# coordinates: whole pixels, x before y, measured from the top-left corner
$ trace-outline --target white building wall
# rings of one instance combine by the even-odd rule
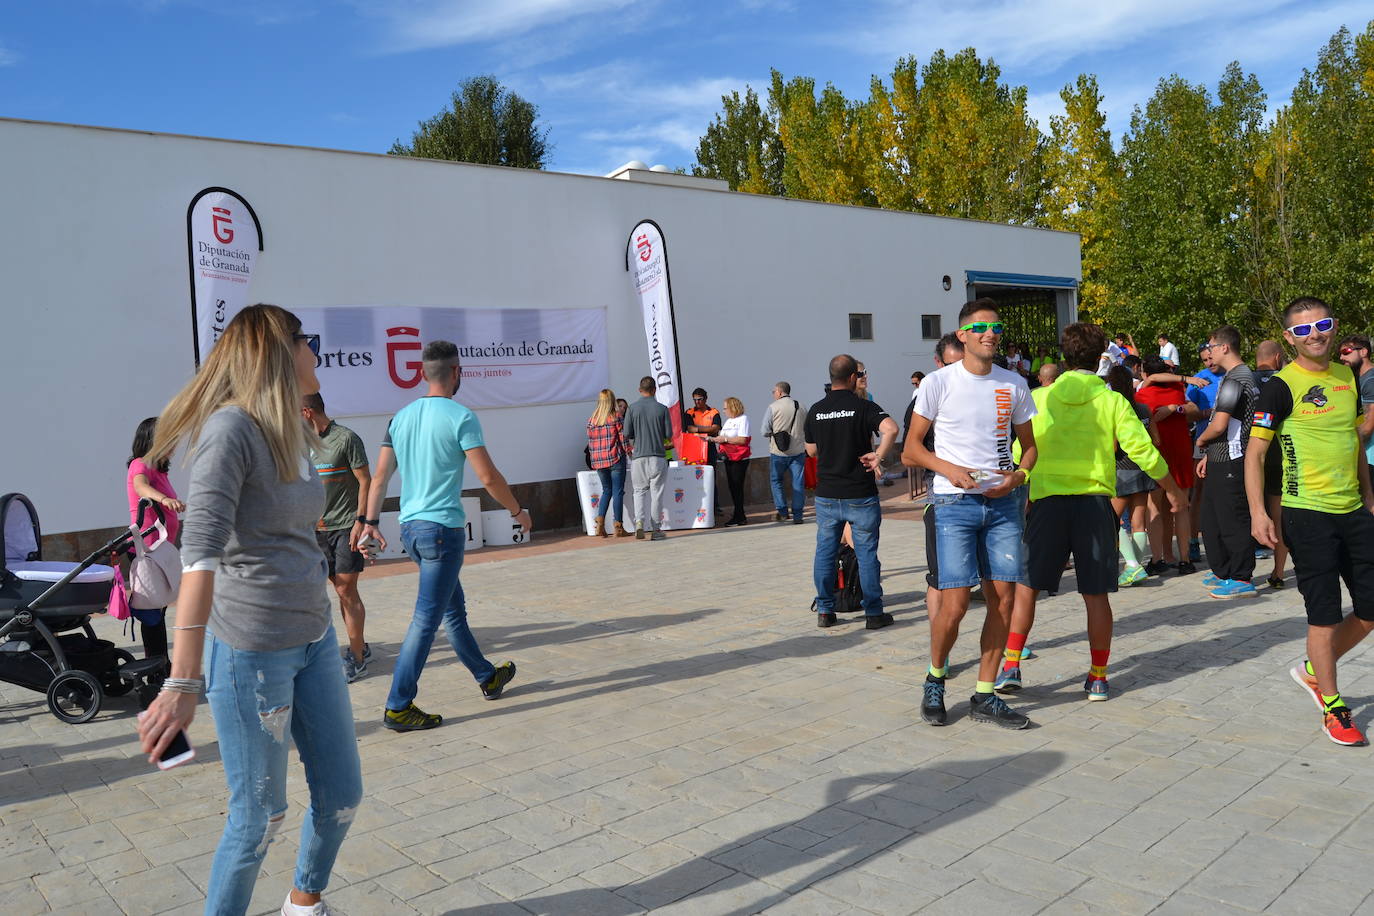
[[[111,527],[124,519],[124,462],[137,421],[157,413],[193,371],[186,228],[186,208],[197,191],[219,184],[244,195],[262,221],[265,250],[255,267],[249,299],[299,307],[388,304],[454,307],[607,307],[611,386],[630,400],[647,364],[644,334],[623,252],[629,231],[640,218],[653,218],[665,232],[685,388],[706,387],[715,406],[732,394],[760,421],[773,381],[787,379],[802,402],[820,397],[830,356],[848,351],[867,364],[874,398],[896,414],[906,405],[911,370],[932,368],[930,341],[920,339],[920,314],[941,313],[947,331],[965,297],[965,269],[1080,277],[1077,235],[910,214],[571,175],[0,119],[0,252],[0,389],[7,393],[0,453],[0,492],[19,489],[33,498],[48,533]],[[581,468],[589,403],[480,411],[489,449],[512,483],[567,478]],[[340,417],[361,434],[374,458],[386,417]],[[847,340],[849,311],[873,313],[875,340]],[[330,369],[319,370],[326,399]]]

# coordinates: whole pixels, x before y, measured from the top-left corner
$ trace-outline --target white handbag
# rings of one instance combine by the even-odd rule
[[[182,567],[178,549],[170,542],[164,523],[160,520],[154,523],[159,536],[157,541],[151,546],[146,545],[137,526],[131,526],[136,556],[131,564],[129,582],[130,591],[129,606],[135,609],[164,609],[176,599],[182,575]]]

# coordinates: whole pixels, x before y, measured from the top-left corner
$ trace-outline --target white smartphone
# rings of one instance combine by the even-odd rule
[[[158,770],[168,770],[195,759],[195,752],[184,730],[179,730],[177,734],[172,741],[162,753],[157,763]]]

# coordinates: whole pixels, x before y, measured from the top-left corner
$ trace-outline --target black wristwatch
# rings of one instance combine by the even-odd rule
[[[360,514],[356,516],[355,521],[359,523],[367,524],[368,520],[364,514]]]

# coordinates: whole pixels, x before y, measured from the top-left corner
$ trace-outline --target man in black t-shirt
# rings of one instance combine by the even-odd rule
[[[849,523],[859,567],[867,629],[879,629],[893,622],[892,616],[883,612],[880,563],[877,555],[881,517],[876,481],[884,459],[893,447],[898,431],[897,424],[878,404],[854,394],[861,375],[854,357],[844,353],[831,359],[829,370],[831,383],[828,395],[809,408],[805,423],[806,454],[817,458],[817,483],[815,493],[817,536],[813,572],[817,595],[818,626],[828,627],[836,623],[835,606],[837,557],[843,526]],[[874,434],[882,437],[876,450],[871,446]]]
[[[1244,459],[1258,394],[1253,374],[1240,357],[1240,336],[1235,327],[1227,325],[1216,329],[1208,340],[1214,368],[1225,371],[1219,386],[1210,420],[1196,441],[1203,454],[1197,468],[1198,476],[1208,482],[1202,491],[1201,527],[1212,574],[1203,579],[1203,585],[1217,598],[1254,596],[1256,591],[1251,581],[1255,565],[1255,543],[1251,537],[1249,507],[1245,490]]]

